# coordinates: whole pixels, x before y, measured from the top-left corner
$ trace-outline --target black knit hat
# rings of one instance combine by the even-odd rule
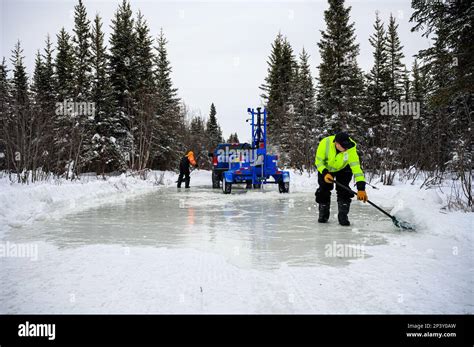
[[[334,141],[339,143],[340,145],[346,149],[352,148],[353,144],[348,134],[344,132],[340,132],[336,134],[335,139]]]

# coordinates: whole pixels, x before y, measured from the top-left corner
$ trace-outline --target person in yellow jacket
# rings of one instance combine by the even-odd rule
[[[331,191],[334,185],[332,180],[336,180],[343,185],[348,186],[353,175],[357,186],[357,199],[366,202],[368,199],[365,189],[365,181],[364,174],[360,166],[359,157],[357,151],[356,144],[346,132],[340,132],[335,135],[329,136],[321,140],[316,151],[315,164],[318,171],[318,182],[319,186],[315,194],[317,203],[319,204],[319,215],[318,222],[325,223],[328,221],[330,214],[330,201]],[[348,215],[353,194],[337,186],[336,187],[338,205],[338,220],[340,224],[346,226],[350,225]]]
[[[189,151],[185,156],[183,156],[180,162],[179,169],[180,171],[178,179],[177,186],[179,188],[181,188],[181,184],[184,179],[185,184],[185,188],[190,188],[190,164],[197,168],[197,164],[195,160],[193,151]]]

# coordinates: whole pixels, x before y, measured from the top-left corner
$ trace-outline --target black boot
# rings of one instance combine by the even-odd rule
[[[319,215],[318,222],[321,223],[326,223],[328,220],[330,216],[330,204],[328,203],[324,203],[326,204],[319,204]]]
[[[348,218],[348,212],[349,214],[351,200],[344,200],[342,201],[338,201],[338,216],[339,224],[345,226],[349,226],[350,222]]]

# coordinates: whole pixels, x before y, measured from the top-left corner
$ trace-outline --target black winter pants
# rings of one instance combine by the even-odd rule
[[[319,186],[315,194],[316,198],[316,202],[320,204],[325,204],[330,202],[331,192],[334,187],[334,183],[329,184],[325,182],[322,174],[318,172],[318,182]],[[348,164],[346,167],[339,171],[332,174],[335,180],[344,185],[348,187],[352,177],[352,172]],[[337,201],[343,201],[348,202],[355,195],[337,186],[336,185]]]
[[[189,188],[190,182],[190,170],[184,170],[180,169],[180,173],[179,174],[177,187],[180,188],[181,188],[181,184],[184,180],[185,184],[185,188]]]

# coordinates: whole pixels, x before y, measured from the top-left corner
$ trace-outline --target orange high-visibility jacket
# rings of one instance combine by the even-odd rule
[[[191,165],[196,166],[196,162],[194,156],[194,154],[191,150],[186,156],[188,159]]]

